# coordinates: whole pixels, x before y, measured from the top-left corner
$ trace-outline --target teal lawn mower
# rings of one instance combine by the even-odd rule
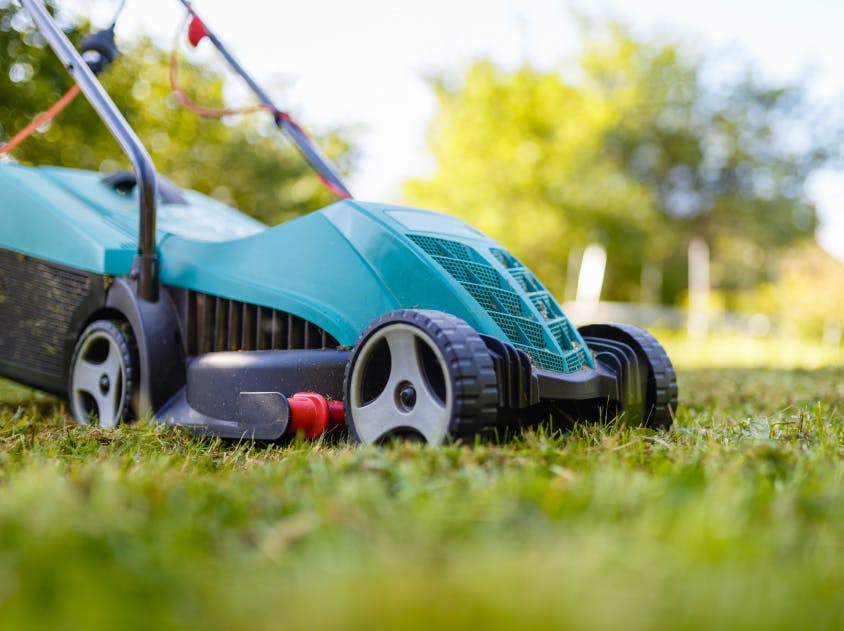
[[[667,428],[678,402],[676,378],[669,358],[653,336],[633,326],[604,324],[575,328],[539,280],[501,245],[455,217],[426,210],[354,200],[335,169],[296,122],[277,108],[185,1],[192,44],[208,37],[340,201],[293,221],[271,228],[200,193],[184,190],[157,174],[146,150],[95,77],[116,55],[114,27],[85,38],[78,53],[39,0],[20,0],[75,82],[72,91],[44,116],[52,116],[79,91],[85,95],[131,161],[134,171],[106,174],[54,167],[0,163],[0,375],[67,398],[74,419],[107,427],[145,415],[215,437],[273,440],[301,433],[312,439],[344,427],[361,443],[377,443],[396,436],[416,437],[432,445],[483,435],[499,435],[552,418],[561,423],[621,418],[628,424]],[[25,130],[2,149],[8,151],[27,134]]]

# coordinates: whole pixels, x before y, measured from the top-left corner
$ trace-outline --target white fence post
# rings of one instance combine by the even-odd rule
[[[706,337],[709,327],[710,260],[709,248],[705,241],[699,238],[693,238],[690,242],[688,247],[689,287],[689,314],[687,326],[688,334],[693,337]]]
[[[600,244],[591,244],[584,250],[578,281],[576,297],[576,303],[582,306],[582,313],[588,322],[597,319],[599,303],[604,279],[607,257],[606,251]]]

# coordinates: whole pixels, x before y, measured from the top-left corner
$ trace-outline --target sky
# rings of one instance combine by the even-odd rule
[[[425,78],[435,75],[457,76],[474,58],[485,57],[511,68],[526,62],[550,70],[577,52],[579,43],[574,13],[616,18],[628,23],[637,35],[682,41],[692,52],[717,55],[726,69],[750,61],[763,76],[778,81],[807,80],[814,98],[844,102],[844,73],[840,72],[844,43],[839,29],[844,22],[844,3],[821,0],[709,0],[705,3],[687,0],[405,0],[299,0],[288,2],[261,0],[193,0],[194,7],[241,62],[272,95],[278,108],[291,111],[304,126],[318,131],[340,126],[351,128],[362,155],[349,185],[356,198],[393,202],[400,198],[402,180],[432,172],[433,164],[425,143],[428,126],[436,111],[436,100]],[[118,38],[149,32],[164,46],[169,46],[184,13],[178,0],[128,0],[117,30]],[[844,262],[844,173],[822,173],[809,184],[824,223],[818,239]],[[89,15],[97,26],[107,24],[119,2],[115,0],[64,0],[71,10]],[[206,41],[198,52],[199,59],[215,59]],[[248,101],[246,94],[232,89],[232,100]]]

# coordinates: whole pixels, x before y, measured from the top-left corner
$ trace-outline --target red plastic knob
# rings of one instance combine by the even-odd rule
[[[295,393],[288,400],[290,407],[290,417],[289,428],[294,432],[303,431],[306,438],[311,439],[317,438],[323,434],[327,428],[329,417],[329,408],[326,400],[321,394],[310,392]]]
[[[345,428],[345,418],[343,402],[337,401],[328,401],[323,395],[313,392],[300,392],[289,397],[288,401],[290,408],[290,418],[288,427],[294,433],[302,431],[307,439],[316,439],[330,429]]]

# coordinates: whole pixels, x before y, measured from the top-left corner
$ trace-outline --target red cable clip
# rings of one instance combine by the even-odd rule
[[[209,36],[209,32],[198,16],[194,16],[190,23],[188,33],[188,39],[193,47],[197,47],[198,44],[204,37]]]

